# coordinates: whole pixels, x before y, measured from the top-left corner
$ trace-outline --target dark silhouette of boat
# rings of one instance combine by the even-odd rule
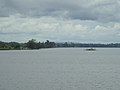
[[[90,48],[86,49],[86,51],[96,51],[96,49],[94,48]]]

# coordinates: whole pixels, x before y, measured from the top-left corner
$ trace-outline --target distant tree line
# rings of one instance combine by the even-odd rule
[[[25,43],[11,42],[4,42],[0,41],[0,50],[20,50],[25,49],[23,50],[27,49],[25,50],[34,49],[48,48],[52,48],[67,47],[107,47],[105,48],[109,47],[113,47],[120,48],[120,43],[115,43],[105,44],[101,44],[87,43],[77,43],[69,42],[59,43],[51,42],[48,40],[47,40],[44,42],[38,42],[34,39],[33,39],[29,40],[29,41]]]
[[[27,43],[10,42],[4,42],[0,41],[0,50],[15,50],[28,49],[34,49],[47,48],[51,48],[55,47],[55,42],[51,42],[48,40],[45,41],[47,42],[38,42],[34,39],[29,40]]]
[[[88,43],[74,43],[70,42],[72,43],[66,42],[64,43],[56,43],[56,47],[97,47],[95,48],[100,47],[116,47],[120,48],[120,43],[112,43],[106,44],[102,44]]]
[[[7,50],[16,49],[20,49],[20,43],[16,42],[4,42],[0,41],[0,50]]]
[[[25,42],[25,47],[29,49],[34,49],[47,48],[51,48],[55,47],[55,42],[51,42],[48,40],[45,41],[47,42],[38,42],[34,39],[31,39],[33,40],[29,40],[26,44]]]

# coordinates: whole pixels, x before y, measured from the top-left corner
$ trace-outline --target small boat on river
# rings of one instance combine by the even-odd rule
[[[96,51],[96,49],[94,48],[90,48],[86,49],[86,51]]]

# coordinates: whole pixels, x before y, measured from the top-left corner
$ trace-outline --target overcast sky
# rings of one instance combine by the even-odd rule
[[[39,41],[43,41],[47,39],[50,40],[60,42],[68,41],[71,42],[88,42],[103,43],[120,42],[120,0],[0,0],[0,41],[15,41],[24,42],[28,40],[33,38],[38,40]]]

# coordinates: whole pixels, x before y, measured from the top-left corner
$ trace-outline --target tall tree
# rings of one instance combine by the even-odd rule
[[[27,48],[32,49],[37,49],[37,43],[35,39],[33,39],[29,40],[26,44]]]

